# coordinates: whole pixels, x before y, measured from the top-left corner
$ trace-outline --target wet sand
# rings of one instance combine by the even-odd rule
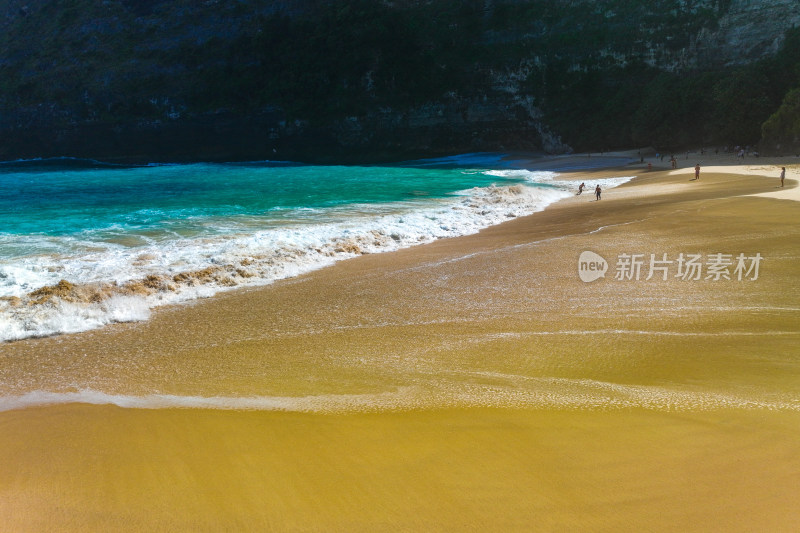
[[[261,289],[232,292],[188,306],[159,310],[147,323],[121,324],[98,331],[0,345],[2,395],[35,405],[42,389],[90,402],[141,407],[77,403],[20,408],[0,412],[0,524],[10,531],[383,531],[492,531],[567,530],[618,531],[793,531],[800,527],[800,485],[800,251],[800,203],[794,201],[798,165],[788,167],[786,191],[776,191],[775,166],[727,168],[722,157],[695,182],[691,168],[647,171],[642,165],[572,175],[591,186],[591,178],[637,174],[635,181],[606,192],[598,203],[589,192],[555,204],[543,212],[466,236],[388,254],[365,256]],[[616,259],[621,254],[762,254],[758,280],[614,280]],[[605,279],[586,284],[578,278],[577,260],[583,250],[595,251],[611,263]],[[751,196],[777,192],[781,199]]]

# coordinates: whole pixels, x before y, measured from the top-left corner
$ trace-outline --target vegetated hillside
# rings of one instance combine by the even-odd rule
[[[787,118],[791,89],[800,87],[800,34],[792,27],[800,22],[800,5],[794,0],[532,0],[407,0],[394,2],[371,0],[169,0],[10,0],[0,12],[0,158],[62,155],[165,160],[270,158],[339,161],[405,157],[474,150],[534,150],[605,149],[645,144],[667,149],[693,144],[756,144],[767,127],[769,146],[787,151],[794,141],[791,127],[764,125],[773,113]]]

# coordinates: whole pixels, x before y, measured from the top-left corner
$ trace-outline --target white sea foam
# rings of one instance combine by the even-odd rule
[[[536,183],[555,179],[558,175],[558,173],[550,171],[534,171],[522,169],[502,169],[500,170],[491,170],[486,172],[489,175],[506,178],[513,178],[524,179],[528,181]]]
[[[51,304],[37,306],[32,309],[28,307],[8,307],[0,313],[0,337],[4,340],[17,340],[33,336],[42,336],[60,333],[74,333],[98,328],[116,322],[131,322],[145,320],[150,317],[150,303],[143,299],[127,296],[117,295],[101,302],[86,304],[71,303],[56,300]]]
[[[110,405],[132,409],[194,409],[284,411],[326,413],[400,411],[420,408],[491,407],[589,410],[644,409],[658,411],[683,412],[711,411],[724,409],[786,411],[800,411],[800,399],[789,397],[753,397],[721,392],[703,392],[642,385],[625,385],[594,380],[519,376],[494,373],[478,372],[468,374],[490,379],[496,384],[488,385],[450,381],[437,382],[434,389],[408,386],[378,393],[352,394],[330,394],[311,396],[214,396],[159,394],[136,395],[108,393],[90,389],[66,392],[37,391],[0,397],[0,412],[36,407],[69,404]]]
[[[384,205],[349,206],[340,210],[328,210],[324,220],[302,217],[263,230],[243,225],[236,234],[226,227],[211,237],[161,239],[142,246],[131,247],[111,242],[63,243],[62,254],[39,253],[0,266],[0,315],[0,340],[12,340],[94,329],[113,322],[146,320],[152,307],[204,297],[236,286],[261,285],[302,274],[360,254],[391,251],[440,239],[475,233],[486,227],[541,210],[555,201],[573,194],[574,182],[558,182],[555,172],[502,170],[489,173],[502,177],[521,178],[532,185],[494,186],[465,190],[451,198]],[[35,305],[15,302],[12,297],[22,298],[37,288],[56,285],[62,279],[79,286],[106,285],[120,286],[155,275],[166,280],[162,289],[147,294],[116,296],[110,299],[64,302],[57,299]],[[215,268],[215,275],[172,282],[175,276]],[[602,180],[606,187],[612,187],[630,179],[626,177]]]
[[[487,170],[487,174],[499,177],[506,178],[522,179],[532,183],[549,183],[560,188],[571,190],[577,189],[577,184],[576,180],[559,180],[560,173],[549,171],[534,171],[522,169]],[[623,176],[620,177],[595,178],[584,180],[587,184],[587,189],[591,192],[597,184],[603,189],[613,188],[631,180],[633,176]]]

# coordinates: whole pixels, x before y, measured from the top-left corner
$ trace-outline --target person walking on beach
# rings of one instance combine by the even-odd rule
[[[599,184],[598,184],[595,189],[596,200],[599,201],[601,198],[601,188]]]
[[[781,187],[784,187],[785,173],[786,170],[785,167],[782,167],[782,170],[780,176],[781,183]]]
[[[585,183],[582,182],[579,186],[577,195],[581,195],[581,194],[585,187]]]
[[[698,162],[695,167],[695,180],[699,180],[700,172],[700,165]]]

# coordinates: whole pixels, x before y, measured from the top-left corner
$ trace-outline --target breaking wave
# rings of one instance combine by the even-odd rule
[[[24,246],[34,252],[0,264],[0,341],[91,330],[110,323],[147,320],[153,307],[206,297],[237,287],[262,285],[299,275],[357,255],[392,251],[440,239],[476,233],[484,228],[539,211],[555,201],[573,194],[574,183],[558,182],[556,173],[499,169],[484,173],[518,182],[512,185],[475,187],[444,198],[377,204],[365,204],[321,209],[293,209],[289,216],[265,228],[262,221],[237,218],[235,224],[223,217],[203,222],[212,229],[199,235],[181,234],[179,228],[152,238],[120,232],[120,237],[99,239],[81,234],[61,236],[0,234],[0,245],[7,249]],[[630,177],[604,180],[607,187],[627,181]]]

